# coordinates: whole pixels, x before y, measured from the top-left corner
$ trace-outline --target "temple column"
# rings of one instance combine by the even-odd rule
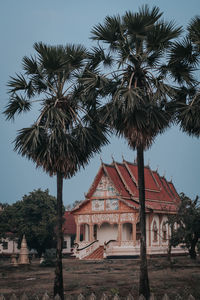
[[[118,239],[119,245],[121,245],[122,237],[122,225],[120,222],[118,225]]]
[[[90,237],[89,235],[89,240],[91,243],[94,239],[94,226],[95,225],[91,224],[89,226],[89,231]]]
[[[136,245],[136,223],[132,223],[132,237],[134,245]]]
[[[76,224],[76,243],[80,242],[80,225],[78,224]]]

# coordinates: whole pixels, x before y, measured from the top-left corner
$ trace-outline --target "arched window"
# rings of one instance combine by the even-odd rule
[[[162,228],[162,233],[163,241],[166,242],[167,238],[167,230],[166,225],[167,224],[163,223]]]
[[[158,230],[157,226],[156,221],[154,221],[153,226],[153,242],[157,242],[158,238]]]

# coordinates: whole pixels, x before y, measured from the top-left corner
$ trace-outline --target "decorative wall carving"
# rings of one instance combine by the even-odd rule
[[[135,220],[135,214],[133,213],[121,213],[123,214],[115,213],[111,213],[109,214],[102,214],[84,215],[78,215],[77,218],[78,224],[101,224],[105,222],[112,224],[117,223],[123,223],[127,222],[130,223],[134,223],[138,220]]]
[[[132,223],[136,221],[135,218],[135,217],[134,213],[122,213],[120,219],[121,222],[128,222]]]
[[[107,222],[112,224],[115,223],[119,223],[119,214],[95,214],[93,215],[92,216],[92,222],[96,224],[102,224],[103,222]]]
[[[106,210],[118,210],[119,208],[119,203],[118,199],[107,199],[106,202]]]
[[[78,223],[81,224],[83,223],[90,224],[91,219],[90,215],[78,215]]]
[[[100,199],[102,200],[92,200],[92,210],[95,211],[100,211],[104,210],[104,199]]]

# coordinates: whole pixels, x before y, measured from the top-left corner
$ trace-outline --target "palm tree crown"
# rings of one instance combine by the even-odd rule
[[[101,41],[108,45],[108,52],[111,57],[112,53],[112,64],[118,67],[116,71],[112,65],[111,76],[99,76],[103,88],[111,97],[111,99],[104,108],[104,115],[118,134],[125,136],[130,146],[135,149],[141,144],[145,149],[149,147],[158,133],[162,132],[169,124],[172,118],[168,105],[168,99],[174,97],[175,89],[165,80],[167,75],[172,76],[172,71],[168,66],[168,60],[164,65],[164,59],[166,59],[166,52],[172,45],[172,40],[180,35],[181,28],[175,26],[174,22],[166,22],[160,19],[162,15],[157,7],[153,7],[151,11],[147,6],[143,6],[138,13],[126,12],[124,16],[106,17],[103,25],[99,24],[92,29],[92,39]],[[93,85],[90,80],[89,84]],[[108,79],[106,83],[105,77]]]
[[[90,101],[86,94],[81,93],[81,88],[78,79],[81,75],[86,65],[87,53],[86,49],[82,45],[53,46],[49,46],[42,43],[37,43],[33,46],[36,51],[36,56],[26,57],[23,58],[23,65],[24,73],[11,78],[8,84],[11,97],[5,112],[7,119],[12,119],[17,114],[28,111],[32,108],[33,103],[38,101],[41,103],[41,107],[38,118],[34,124],[28,128],[21,129],[15,141],[15,150],[35,162],[37,166],[42,166],[45,171],[52,175],[60,172],[65,177],[71,177],[82,166],[87,163],[92,154],[99,150],[100,146],[107,142],[103,132],[103,125],[98,122],[98,114],[92,115],[93,110],[98,110],[98,102],[93,98],[89,105],[85,105]]]

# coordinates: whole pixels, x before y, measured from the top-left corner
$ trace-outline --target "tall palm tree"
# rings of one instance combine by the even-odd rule
[[[64,300],[62,269],[62,227],[63,203],[62,199],[63,179],[72,177],[79,169],[89,162],[92,155],[99,150],[101,146],[108,142],[105,136],[105,126],[99,122],[98,111],[98,100],[94,97],[91,99],[90,95],[85,92],[83,93],[79,81],[86,68],[89,67],[88,56],[86,49],[82,45],[52,46],[41,43],[34,43],[34,48],[36,52],[35,56],[27,57],[23,57],[23,68],[24,74],[19,74],[11,78],[8,84],[9,88],[10,98],[9,102],[4,113],[8,119],[13,119],[18,114],[25,112],[30,111],[34,103],[40,102],[40,107],[37,120],[30,127],[21,129],[18,134],[15,140],[15,150],[20,154],[33,161],[37,167],[40,167],[51,176],[57,175],[57,247],[55,277],[54,288],[54,295],[58,294]]]
[[[98,41],[99,47],[95,48],[94,52],[99,54],[99,62],[110,64],[110,73],[102,74],[101,67],[97,68],[98,55],[94,56],[96,60],[94,64],[94,71],[86,74],[84,80],[87,89],[97,86],[101,95],[107,97],[108,101],[102,109],[104,118],[117,134],[126,138],[130,147],[137,152],[138,175],[140,214],[140,228],[141,232],[140,249],[140,271],[139,294],[143,294],[148,299],[150,295],[146,253],[146,232],[145,209],[144,155],[144,150],[149,148],[158,134],[163,132],[171,123],[173,115],[169,100],[175,96],[176,89],[170,85],[167,79],[167,75],[172,73],[167,72],[168,62],[166,54],[172,44],[172,40],[178,37],[182,29],[176,26],[173,22],[167,22],[161,19],[162,14],[157,7],[149,8],[146,4],[137,13],[127,12],[121,17],[118,15],[113,17],[107,16],[103,24],[99,24],[93,27],[91,39]]]

